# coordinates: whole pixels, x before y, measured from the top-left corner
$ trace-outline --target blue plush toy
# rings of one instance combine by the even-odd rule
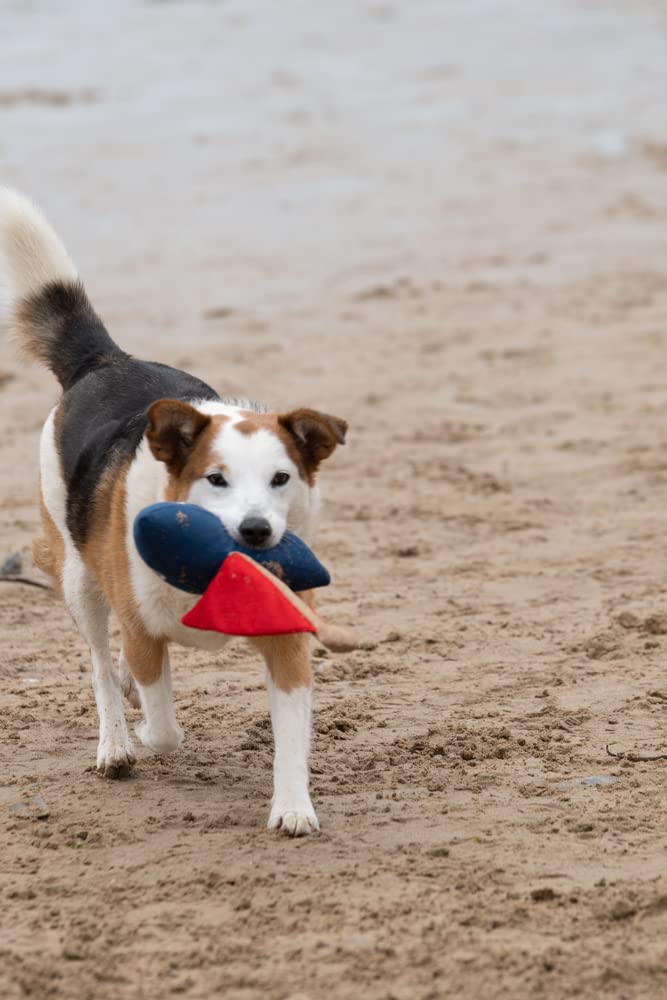
[[[216,515],[194,504],[161,502],[145,507],[136,518],[134,526],[134,538],[136,546],[144,561],[172,586],[193,593],[203,593],[217,573],[225,558],[232,552],[240,552],[266,568],[296,592],[327,586],[330,582],[330,575],[308,547],[295,535],[287,530],[278,546],[266,549],[249,547],[235,541]]]
[[[196,505],[164,502],[151,505],[140,512],[134,522],[134,538],[137,550],[148,566],[173,587],[203,596],[182,618],[183,624],[190,627],[232,635],[255,636],[307,632],[317,635],[321,642],[335,652],[355,649],[359,643],[349,631],[324,621],[298,593],[330,584],[330,575],[305,544],[294,534],[286,531],[279,545],[268,549],[251,548],[235,542],[215,515]]]

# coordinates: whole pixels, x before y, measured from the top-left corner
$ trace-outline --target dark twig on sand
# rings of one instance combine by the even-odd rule
[[[667,753],[657,754],[640,754],[628,751],[624,751],[614,752],[610,750],[609,745],[606,745],[606,751],[608,755],[616,759],[627,760],[631,762],[650,762],[662,760],[667,760]]]
[[[22,576],[0,576],[0,583],[18,583],[27,585],[50,591],[53,588],[47,584]]]

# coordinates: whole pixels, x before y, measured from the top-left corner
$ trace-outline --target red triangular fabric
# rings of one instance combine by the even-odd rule
[[[275,635],[299,632],[315,633],[315,627],[292,605],[287,597],[250,561],[232,552],[223,562],[218,572],[197,603],[181,620],[187,627],[241,636]]]

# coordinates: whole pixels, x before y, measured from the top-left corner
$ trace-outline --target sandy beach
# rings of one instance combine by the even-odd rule
[[[0,180],[33,196],[62,236],[110,333],[129,352],[188,369],[229,395],[321,408],[349,420],[349,440],[322,469],[323,515],[316,551],[333,573],[320,610],[363,634],[369,648],[339,657],[317,648],[312,790],[323,832],[297,841],[268,834],[272,741],[261,663],[241,642],[219,655],[172,649],[176,710],[187,736],[179,753],[161,760],[141,750],[133,779],[109,783],[94,773],[97,726],[87,650],[61,603],[50,592],[0,581],[0,993],[4,998],[245,1000],[661,998],[667,995],[667,760],[628,760],[667,754],[665,491],[667,484],[667,11],[659,0],[371,1],[332,4],[229,2],[24,3],[0,1]],[[18,551],[26,576],[42,580],[29,555],[38,520],[36,489],[39,428],[58,395],[54,377],[27,363],[0,339],[0,561]]]

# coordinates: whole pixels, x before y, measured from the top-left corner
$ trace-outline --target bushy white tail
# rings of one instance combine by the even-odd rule
[[[112,340],[90,303],[73,263],[59,238],[37,208],[26,197],[5,188],[0,188],[0,311],[7,320],[10,331],[23,353],[39,361],[53,371],[65,391],[89,371],[122,353]]]
[[[63,244],[37,207],[26,197],[7,188],[0,187],[0,271],[4,293],[5,307],[11,310],[18,301],[40,291],[45,285],[58,281],[70,282],[77,280],[77,271]]]

